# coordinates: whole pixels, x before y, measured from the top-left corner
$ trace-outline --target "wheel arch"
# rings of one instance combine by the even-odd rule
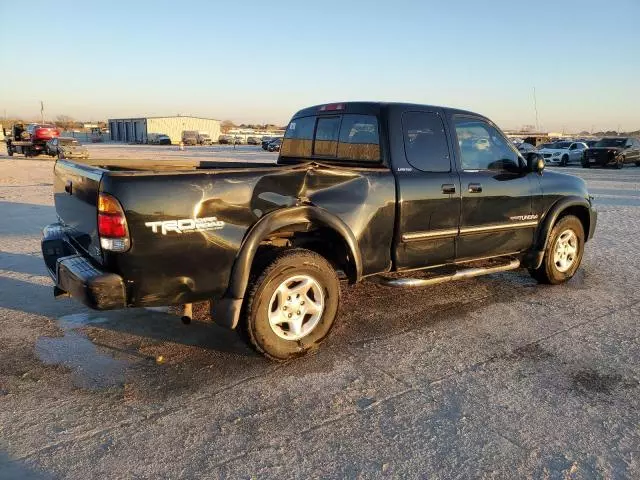
[[[304,205],[285,209],[281,209],[264,216],[249,230],[244,239],[232,267],[227,291],[223,297],[212,306],[212,317],[216,323],[232,328],[236,327],[249,281],[251,270],[259,250],[263,243],[271,234],[289,229],[293,231],[300,231],[300,227],[304,225],[313,229],[326,229],[332,233],[332,240],[341,239],[348,253],[349,268],[345,271],[350,281],[354,283],[360,280],[362,276],[362,260],[357,240],[348,226],[338,217],[319,207],[308,205]],[[317,249],[309,248],[319,253]]]
[[[585,235],[585,241],[587,241],[589,236],[591,219],[590,212],[591,207],[587,199],[575,196],[571,196],[559,200],[552,206],[544,217],[537,230],[535,241],[535,249],[539,251],[544,251],[547,246],[549,235],[555,224],[563,217],[569,215],[574,215],[581,221]]]

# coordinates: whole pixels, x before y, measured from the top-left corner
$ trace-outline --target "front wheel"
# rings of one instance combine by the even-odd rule
[[[560,165],[564,167],[566,167],[568,164],[568,156],[566,155],[564,155],[561,160]]]
[[[584,247],[584,229],[580,220],[572,215],[567,215],[559,220],[553,228],[550,233],[541,266],[536,269],[529,269],[530,275],[540,283],[551,284],[561,284],[572,278],[579,267],[582,259]]]
[[[624,167],[625,159],[623,156],[619,156],[616,162],[616,167],[617,169],[621,169]]]
[[[335,270],[325,258],[314,252],[304,249],[291,249],[281,253],[271,260],[256,278],[250,282],[240,325],[240,332],[252,347],[272,360],[283,361],[304,355],[316,349],[329,333],[335,322],[339,304],[339,282]]]

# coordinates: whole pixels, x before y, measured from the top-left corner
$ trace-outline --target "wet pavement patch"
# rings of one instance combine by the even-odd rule
[[[92,390],[124,385],[126,368],[130,365],[127,361],[115,358],[110,354],[101,352],[87,337],[80,329],[86,326],[103,322],[105,318],[91,318],[88,314],[80,313],[61,317],[58,322],[59,327],[63,330],[63,337],[40,337],[36,343],[36,355],[44,364],[65,366],[71,370],[74,384],[78,387]]]
[[[636,380],[630,381],[625,381],[622,375],[618,374],[604,374],[592,369],[587,369],[576,372],[572,377],[572,383],[574,390],[585,392],[601,393],[607,395],[611,395],[615,389],[620,387],[625,388],[631,388],[639,386]]]

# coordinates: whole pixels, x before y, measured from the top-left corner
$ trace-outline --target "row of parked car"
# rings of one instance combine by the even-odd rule
[[[634,164],[640,167],[640,140],[632,137],[608,137],[597,140],[579,140],[571,141],[565,140],[541,144],[537,148],[529,143],[514,141],[519,151],[524,154],[535,151],[542,155],[546,164],[560,166],[567,166],[571,164],[580,164],[585,168],[611,166],[622,169],[625,164]]]

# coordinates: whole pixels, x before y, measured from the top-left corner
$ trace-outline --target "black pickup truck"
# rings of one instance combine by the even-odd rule
[[[42,249],[45,262],[55,282],[55,295],[68,294],[95,309],[188,304],[210,299],[212,320],[238,330],[255,349],[272,359],[285,360],[313,350],[328,334],[338,313],[340,277],[352,283],[371,277],[389,286],[419,286],[523,267],[539,282],[557,284],[572,278],[581,263],[585,242],[593,236],[597,218],[584,182],[572,176],[544,170],[544,161],[534,152],[525,159],[490,120],[476,113],[447,108],[409,104],[349,102],[311,107],[297,112],[287,127],[277,164],[238,165],[218,164],[145,166],[142,162],[85,164],[64,160],[56,161],[54,195],[59,222],[43,229]]]

